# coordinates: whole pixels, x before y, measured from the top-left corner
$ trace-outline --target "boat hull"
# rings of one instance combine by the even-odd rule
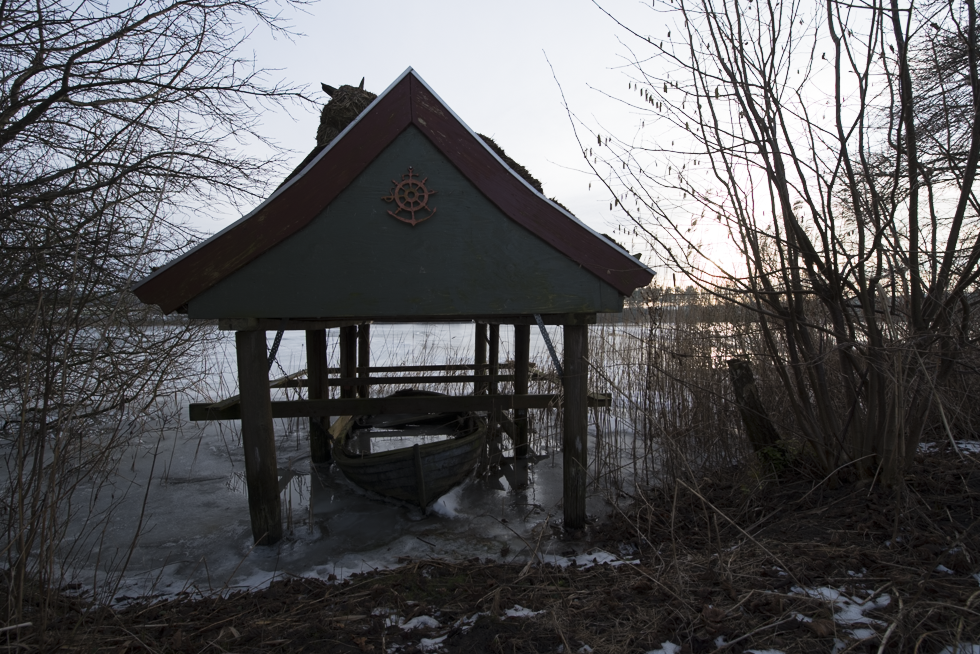
[[[350,453],[346,447],[354,432],[355,420],[349,420],[344,430],[334,438],[333,460],[348,479],[361,488],[395,499],[418,505],[424,508],[464,480],[475,467],[484,446],[486,434],[486,422],[478,416],[468,416],[466,426],[461,434],[451,439],[383,452],[359,455]]]

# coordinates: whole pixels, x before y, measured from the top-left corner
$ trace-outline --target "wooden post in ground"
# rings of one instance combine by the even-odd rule
[[[499,324],[490,324],[488,337],[489,343],[489,374],[490,378],[489,385],[489,392],[492,396],[498,394],[498,386],[497,377],[499,373],[499,354],[500,328]]]
[[[499,324],[495,323],[489,325],[488,341],[489,351],[489,373],[490,379],[488,385],[488,394],[497,396],[499,389],[497,378],[499,371],[499,354],[500,328]],[[501,414],[499,410],[490,411],[490,428],[492,437],[496,437],[499,433],[499,426],[501,422]]]
[[[358,327],[357,336],[358,341],[357,368],[357,376],[367,378],[369,375],[368,369],[370,365],[370,324],[363,324]],[[369,385],[359,385],[357,388],[357,396],[363,398],[369,397]]]
[[[354,378],[356,374],[357,338],[357,326],[340,327],[339,349],[340,353],[340,378]],[[341,398],[355,398],[355,386],[351,385],[346,385],[341,387],[340,394]]]
[[[763,452],[766,448],[773,447],[781,450],[780,439],[778,432],[773,424],[759,395],[749,361],[745,359],[733,358],[728,361],[730,377],[738,408],[743,421],[747,437],[756,453]]]
[[[242,438],[245,457],[246,479],[251,525],[254,542],[258,545],[272,545],[282,538],[281,510],[268,371],[268,355],[264,330],[236,332],[236,344],[240,395]]]
[[[514,356],[515,360],[514,379],[514,395],[527,395],[529,388],[529,349],[530,325],[514,325]],[[520,459],[528,456],[528,415],[526,409],[515,409],[514,414],[515,433],[514,437],[515,457]]]
[[[478,322],[475,325],[475,368],[474,375],[479,376],[486,375],[487,353],[487,324]],[[474,383],[474,395],[482,395],[486,394],[488,387],[487,383],[478,381]]]
[[[306,330],[308,393],[309,400],[321,400],[329,398],[326,334],[326,329]],[[329,437],[328,431],[329,425],[329,417],[310,417],[310,440],[311,462],[316,463],[325,463],[331,460]]]
[[[564,325],[564,374],[562,379],[564,394],[563,445],[563,503],[564,523],[565,529],[581,529],[585,527],[586,498],[588,371],[587,359],[588,349],[588,325]]]

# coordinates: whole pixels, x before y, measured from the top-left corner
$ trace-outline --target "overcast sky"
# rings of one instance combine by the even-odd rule
[[[562,98],[559,82],[571,109],[593,127],[602,125],[628,136],[641,121],[603,94],[628,95],[628,79],[620,69],[625,51],[618,38],[629,38],[589,0],[498,0],[492,3],[461,0],[371,0],[340,2],[325,0],[307,7],[307,14],[291,13],[295,29],[303,34],[291,42],[257,33],[251,43],[258,66],[281,69],[281,77],[306,86],[310,94],[327,102],[319,84],[356,84],[365,76],[365,88],[379,94],[410,65],[473,130],[488,135],[543,183],[545,194],[557,199],[598,232],[611,232],[609,196],[600,190],[585,167]],[[267,115],[264,132],[292,150],[297,164],[314,145],[319,114],[296,109],[292,115]],[[642,33],[660,36],[666,29],[648,4],[629,0],[611,0],[604,5],[630,22]],[[215,232],[239,216],[222,216],[205,228]]]

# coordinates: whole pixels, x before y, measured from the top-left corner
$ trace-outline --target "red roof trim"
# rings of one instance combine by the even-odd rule
[[[508,216],[625,295],[650,282],[653,274],[644,266],[612,245],[548,201],[507,170],[495,156],[410,69],[304,171],[247,216],[140,282],[133,290],[143,303],[157,304],[168,314],[307,225],[381,153],[410,124],[414,123],[465,176]]]

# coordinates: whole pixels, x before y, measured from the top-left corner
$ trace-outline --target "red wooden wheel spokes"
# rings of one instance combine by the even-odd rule
[[[429,189],[425,185],[428,178],[418,179],[410,166],[408,173],[402,176],[401,182],[393,180],[394,187],[387,196],[381,198],[387,202],[395,202],[397,211],[388,211],[389,215],[413,226],[428,219],[435,213],[437,209],[428,207],[429,198],[437,192]],[[428,215],[421,218],[416,218],[415,213],[423,211],[429,211]],[[400,215],[405,211],[409,216]]]

